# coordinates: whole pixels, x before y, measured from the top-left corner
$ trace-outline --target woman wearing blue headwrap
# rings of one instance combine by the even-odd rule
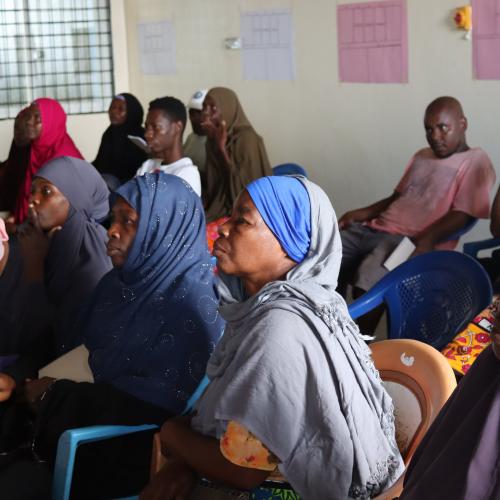
[[[219,313],[215,279],[205,238],[205,220],[200,199],[186,182],[175,176],[159,173],[136,177],[120,187],[112,197],[112,221],[108,233],[107,249],[114,267],[98,284],[89,303],[81,315],[78,332],[89,351],[89,363],[95,383],[77,383],[62,379],[54,382],[42,403],[35,442],[38,454],[53,460],[59,435],[67,429],[98,424],[125,424],[162,423],[167,417],[180,414],[205,372],[207,360],[223,330],[223,321]],[[133,494],[144,485],[148,477],[151,452],[151,434],[143,434],[84,448],[78,459],[72,498],[96,498],[96,485],[103,498]]]
[[[396,444],[392,401],[384,389],[359,330],[350,317],[344,300],[335,292],[341,257],[341,244],[335,213],[325,192],[305,178],[267,177],[253,182],[239,196],[230,219],[219,230],[220,237],[213,246],[221,276],[221,313],[226,321],[224,334],[208,363],[207,372],[210,382],[195,406],[195,412],[190,421],[175,419],[166,422],[162,428],[162,449],[172,462],[161,470],[143,493],[141,500],[185,498],[202,498],[206,483],[200,479],[196,484],[196,475],[242,490],[258,486],[273,472],[282,474],[301,498],[316,500],[365,499],[376,495],[395,481],[403,470],[403,463]],[[193,487],[197,495],[188,496]],[[239,498],[249,498],[241,492]]]

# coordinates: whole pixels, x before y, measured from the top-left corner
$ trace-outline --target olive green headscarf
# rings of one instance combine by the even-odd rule
[[[232,90],[221,87],[211,88],[207,95],[213,99],[220,110],[227,127],[228,135],[226,147],[231,162],[229,171],[221,164],[213,150],[212,145],[207,141],[207,155],[206,170],[204,179],[203,198],[207,221],[209,222],[230,214],[234,201],[240,192],[252,181],[263,176],[272,175],[271,169],[262,138],[255,131],[246,116],[236,95]]]

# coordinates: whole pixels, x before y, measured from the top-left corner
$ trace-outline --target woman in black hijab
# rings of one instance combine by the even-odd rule
[[[120,185],[134,176],[137,170],[147,158],[147,154],[128,139],[128,135],[138,136],[144,139],[144,129],[142,125],[144,113],[141,104],[134,95],[127,93],[122,93],[115,96],[110,105],[108,112],[111,124],[104,132],[96,158],[92,163],[101,174],[114,175],[119,180]],[[108,181],[107,176],[104,177]]]

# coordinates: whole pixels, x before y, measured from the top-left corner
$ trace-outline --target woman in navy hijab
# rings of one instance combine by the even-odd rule
[[[44,399],[40,413],[36,448],[39,454],[53,461],[59,436],[67,429],[99,424],[131,425],[162,422],[167,418],[181,413],[205,372],[207,361],[223,330],[223,321],[218,311],[218,299],[213,271],[206,243],[204,214],[200,199],[183,179],[162,173],[135,177],[112,194],[111,225],[108,232],[107,250],[114,267],[98,284],[88,305],[81,315],[78,332],[89,351],[89,362],[95,383],[77,383],[66,380],[55,381]],[[147,482],[152,441],[150,432],[84,447],[78,458],[73,492],[76,498],[95,498],[97,484],[101,495],[111,497],[134,494]]]

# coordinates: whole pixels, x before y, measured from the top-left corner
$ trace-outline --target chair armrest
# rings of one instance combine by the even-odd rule
[[[492,248],[500,246],[500,238],[492,238],[488,239],[474,242],[465,243],[463,246],[463,253],[464,253],[472,257],[477,258],[477,255],[481,249],[482,250]]]
[[[210,381],[207,375],[205,375],[200,382],[198,386],[187,402],[182,414],[184,415],[189,414],[192,410],[194,406],[203,393],[207,386],[209,385]]]
[[[384,302],[382,294],[378,293],[372,293],[369,291],[353,302],[348,306],[348,310],[350,315],[352,319],[356,319],[370,311],[380,305]]]
[[[67,430],[60,436],[57,449],[57,453],[54,470],[52,500],[65,500],[69,499],[70,490],[75,458],[76,450],[79,444],[98,441],[129,434],[156,429],[159,427],[155,425],[124,426],[106,425],[101,425]]]

